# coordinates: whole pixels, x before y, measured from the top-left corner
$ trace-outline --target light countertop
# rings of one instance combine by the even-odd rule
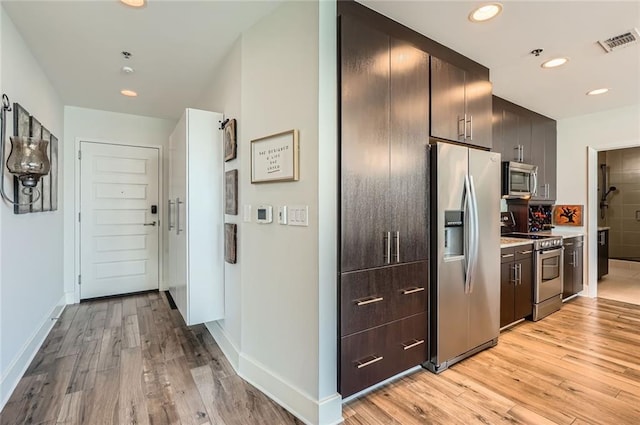
[[[504,248],[514,247],[518,246],[522,246],[532,244],[532,241],[530,240],[518,238],[505,237],[501,237],[500,240],[500,245],[501,249]]]

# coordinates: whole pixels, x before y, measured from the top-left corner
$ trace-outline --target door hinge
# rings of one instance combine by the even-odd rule
[[[81,152],[79,149],[78,154],[78,159],[81,160]]]
[[[81,285],[81,276],[79,273],[78,278],[78,285]]]

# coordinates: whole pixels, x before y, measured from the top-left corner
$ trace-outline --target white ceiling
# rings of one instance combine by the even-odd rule
[[[12,1],[2,0],[2,4],[52,81],[65,104],[156,117],[177,118],[184,107],[191,106],[211,78],[218,64],[241,33],[275,8],[281,0],[247,1],[218,1],[150,0],[146,8],[135,10],[121,5],[116,0],[36,1]],[[467,19],[470,10],[483,2],[459,1],[392,1],[360,0],[364,4],[490,68],[495,94],[548,116],[558,119],[640,103],[640,43],[607,55],[595,42],[640,26],[640,1],[502,1],[505,10],[498,18],[482,24],[472,24]],[[545,59],[556,55],[569,56],[570,62],[559,69],[543,70],[539,65]],[[612,88],[609,94],[587,98],[587,90],[604,86]],[[135,89],[140,94],[136,99],[125,98],[118,93],[123,88]],[[125,63],[137,69],[133,75],[125,75],[119,70]],[[543,54],[536,58],[528,53],[534,48],[544,48]],[[124,50],[132,52],[134,57],[126,62],[119,53]]]
[[[143,9],[134,9],[120,4],[117,0],[33,1],[29,0],[13,1],[2,0],[2,5],[42,66],[65,104],[139,115],[177,119],[185,107],[192,106],[213,75],[217,66],[241,33],[275,8],[279,1],[174,1],[151,0]],[[138,91],[138,98],[125,98],[119,91],[126,88]],[[121,72],[122,65],[130,65],[136,70],[134,74],[126,75]],[[124,49],[134,55],[127,61],[120,55]]]

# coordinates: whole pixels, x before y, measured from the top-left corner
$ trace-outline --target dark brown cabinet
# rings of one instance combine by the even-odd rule
[[[609,250],[609,229],[603,229],[598,231],[598,248],[597,250],[598,258],[597,277],[599,281],[603,276],[608,274]]]
[[[500,326],[503,327],[532,314],[533,292],[532,244],[509,248],[503,248],[501,251],[501,303]]]
[[[356,17],[342,14],[340,26],[341,144],[340,333],[340,393],[345,397],[427,360],[428,250],[428,170],[427,153],[429,122],[429,55],[409,43],[401,41],[365,24]]]
[[[394,39],[361,23],[355,18],[342,16],[341,56],[341,154],[342,173],[341,186],[341,271],[345,272],[427,259],[427,159],[429,102],[428,55],[406,43]]]
[[[556,121],[493,95],[493,126],[494,142],[492,151],[502,153],[502,161],[512,161],[521,162],[538,166],[536,192],[530,201],[535,204],[550,203],[556,200],[557,173],[556,169],[557,159],[557,132]]]
[[[486,148],[492,148],[492,85],[485,77],[459,68],[436,57],[431,57],[431,126],[430,133],[432,137],[465,143]]]
[[[565,238],[563,242],[564,249],[564,258],[563,293],[562,298],[565,299],[574,296],[583,290],[583,236],[577,236],[575,237]]]

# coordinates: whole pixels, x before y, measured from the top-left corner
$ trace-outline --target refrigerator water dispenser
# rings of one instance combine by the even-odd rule
[[[464,256],[464,222],[463,218],[464,214],[462,210],[445,210],[444,243],[444,252],[445,258]]]

